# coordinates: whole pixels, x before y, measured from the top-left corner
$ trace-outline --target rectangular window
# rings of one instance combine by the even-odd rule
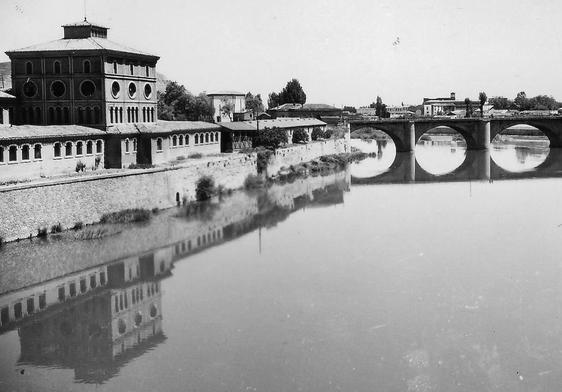
[[[86,151],[87,149],[86,153],[89,154],[93,154],[93,145],[92,141],[88,141],[86,145]]]
[[[4,162],[4,148],[0,146],[0,163]]]
[[[27,314],[33,314],[35,310],[34,298],[32,297],[27,299]]]
[[[80,289],[81,293],[85,293],[87,289],[86,280],[87,279],[81,279],[80,282]]]
[[[44,293],[39,295],[39,309],[44,309],[46,306],[46,294]]]
[[[14,305],[14,315],[16,319],[20,319],[22,316],[22,306],[21,302],[19,302]]]
[[[34,159],[42,159],[42,146],[40,144],[36,144],[34,147]]]
[[[115,302],[114,300],[115,304],[114,302],[115,307],[115,311],[116,313],[119,312],[118,298],[119,297],[115,296]]]
[[[4,325],[8,323],[9,321],[9,308],[7,307],[3,307],[0,312],[0,316],[1,324]]]
[[[65,288],[66,287],[62,286],[58,288],[58,299],[61,303],[62,302],[65,300]]]
[[[90,278],[90,286],[92,289],[96,288],[97,284],[95,275],[91,275]]]
[[[106,281],[105,272],[101,271],[103,272],[100,272],[100,285],[102,285],[102,286],[106,284]]]
[[[76,295],[76,285],[73,281],[69,286],[69,294],[72,298],[73,297]]]

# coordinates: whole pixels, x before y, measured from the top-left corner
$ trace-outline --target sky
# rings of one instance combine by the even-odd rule
[[[547,93],[562,101],[562,5],[559,0],[345,0],[286,0],[275,2],[255,0],[157,0],[86,0],[86,8],[83,0],[0,0],[0,61],[8,61],[4,51],[62,38],[62,24],[83,20],[85,7],[88,20],[110,27],[108,39],[161,57],[156,68],[170,79],[183,84],[193,93],[214,90],[234,90],[262,95],[265,103],[268,93],[281,90],[290,79],[297,78],[307,93],[307,103],[323,103],[339,106],[367,106],[379,95],[387,105],[420,104],[424,97],[440,97],[455,92],[458,99],[476,98],[481,90],[492,96],[515,97],[520,90],[530,96]]]

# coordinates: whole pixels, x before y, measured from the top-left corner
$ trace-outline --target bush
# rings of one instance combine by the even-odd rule
[[[83,226],[83,222],[79,221],[75,223],[73,227],[73,230],[78,231],[76,230],[80,230],[82,229],[84,225]]]
[[[244,188],[248,190],[253,189],[259,189],[265,187],[266,183],[265,179],[263,176],[259,175],[249,174],[246,178],[244,182]]]
[[[176,158],[177,161],[182,161],[186,159],[186,157],[182,155],[181,155],[177,157]]]
[[[0,249],[2,248],[5,242],[4,237],[0,236]]]
[[[95,169],[93,170],[97,170],[99,166],[101,161],[101,156],[100,158],[99,156],[95,158],[95,167],[94,165]]]
[[[48,237],[47,236],[48,232],[47,227],[40,227],[39,229],[38,227],[37,237],[42,238]]]
[[[145,209],[126,209],[121,211],[112,213],[105,214],[100,218],[100,223],[108,223],[112,224],[119,223],[141,222],[150,220],[151,215],[150,211]]]
[[[253,140],[253,147],[263,147],[274,150],[278,148],[282,145],[288,143],[287,131],[275,127],[271,128],[261,129],[257,131]]]
[[[298,128],[294,130],[293,135],[293,143],[306,143],[309,141],[307,132],[303,129],[302,128]]]
[[[79,160],[76,164],[75,172],[83,172],[85,170],[86,166],[83,162]]]
[[[333,134],[333,130],[330,129],[326,129],[324,132],[322,137],[325,139],[329,139],[331,138]]]
[[[311,139],[314,141],[319,140],[317,139],[323,138],[325,133],[323,132],[321,128],[315,127],[312,132],[311,135]]]
[[[203,176],[196,182],[196,201],[203,201],[208,200],[217,193],[217,191],[213,177],[209,176]]]
[[[51,226],[51,234],[59,233],[62,232],[62,225],[60,223],[56,223],[58,224]]]
[[[257,169],[258,173],[262,173],[266,171],[268,165],[271,157],[273,155],[273,151],[264,149],[262,149],[257,151]]]
[[[194,154],[189,154],[188,157],[190,159],[198,159],[202,158],[203,155],[200,153],[192,153]]]

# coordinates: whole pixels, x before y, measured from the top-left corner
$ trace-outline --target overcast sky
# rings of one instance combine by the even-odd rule
[[[225,89],[262,94],[266,98],[271,91],[279,91],[291,77],[299,79],[307,94],[307,102],[359,106],[368,105],[379,94],[387,104],[420,104],[423,97],[447,96],[453,90],[461,100],[468,96],[476,98],[479,91],[485,91],[490,96],[501,95],[513,98],[519,91],[526,91],[527,95],[548,94],[562,101],[562,3],[558,0],[489,0],[485,1],[425,0],[358,0],[354,1],[286,0],[275,2],[255,0],[157,0],[87,0],[87,20],[111,27],[108,39],[159,55],[158,70],[195,93],[207,90]],[[0,21],[0,61],[8,61],[5,51],[63,37],[60,25],[81,20],[84,14],[83,0],[0,0],[2,15]]]

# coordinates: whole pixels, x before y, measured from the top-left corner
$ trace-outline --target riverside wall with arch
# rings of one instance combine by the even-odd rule
[[[0,236],[5,242],[37,236],[39,228],[48,228],[60,224],[63,229],[73,228],[76,223],[89,224],[98,222],[104,214],[134,208],[155,209],[165,209],[186,201],[195,200],[196,181],[203,175],[213,176],[217,186],[232,190],[243,187],[245,179],[251,174],[257,174],[257,158],[255,154],[230,154],[196,160],[189,160],[173,166],[92,174],[43,180],[0,187]],[[305,145],[291,146],[277,150],[268,167],[268,173],[277,173],[281,167],[312,160],[324,155],[335,154],[349,151],[349,138],[312,142]]]

